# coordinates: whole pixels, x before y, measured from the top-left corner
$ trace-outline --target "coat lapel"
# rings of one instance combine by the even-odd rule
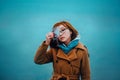
[[[77,59],[76,49],[71,50],[68,54],[68,57],[70,61]]]
[[[80,43],[78,45],[67,54],[66,54],[60,49],[58,49],[57,57],[70,61],[77,59],[77,57],[76,50],[79,49],[85,50],[84,46]]]
[[[60,48],[58,51],[57,57],[70,61],[75,60],[73,59],[77,59],[77,56],[75,52],[77,51],[75,51],[76,49],[71,50],[68,54],[67,56]]]
[[[67,60],[69,60],[68,56],[60,49],[59,48],[57,55],[57,57]]]

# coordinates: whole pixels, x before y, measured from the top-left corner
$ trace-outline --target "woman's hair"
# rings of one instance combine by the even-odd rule
[[[65,21],[60,21],[62,22],[56,22],[58,23],[54,24],[53,28],[57,27],[61,25],[62,25],[67,28],[72,32],[71,38],[72,40],[76,38],[78,34],[78,32],[69,22]]]

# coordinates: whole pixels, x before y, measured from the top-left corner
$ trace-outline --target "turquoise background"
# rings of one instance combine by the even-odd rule
[[[49,80],[52,74],[52,64],[38,65],[35,64],[33,60],[36,51],[39,46],[45,38],[46,33],[50,31],[51,31],[51,27],[57,22],[62,20],[66,20],[70,22],[78,31],[81,36],[81,40],[80,41],[88,47],[89,52],[90,56],[91,76],[91,80],[120,80],[120,62],[119,58],[120,54],[120,2],[119,0],[0,0],[0,80]]]

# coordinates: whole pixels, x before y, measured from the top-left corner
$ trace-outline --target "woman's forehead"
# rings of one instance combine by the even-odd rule
[[[61,28],[65,28],[66,27],[62,25],[58,25],[60,26],[56,26],[61,29]]]

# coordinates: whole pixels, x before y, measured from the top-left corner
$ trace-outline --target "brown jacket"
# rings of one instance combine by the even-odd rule
[[[51,79],[52,80],[64,80],[62,79],[59,78],[66,78],[65,80],[79,80],[81,75],[81,80],[90,80],[90,68],[89,63],[88,52],[86,48],[80,43],[66,55],[61,49],[57,49],[51,48],[48,50],[47,51],[48,47],[44,42],[43,42],[41,46],[38,49],[34,58],[35,63],[38,64],[43,64],[51,62],[53,62],[53,69],[54,67],[53,75]]]

